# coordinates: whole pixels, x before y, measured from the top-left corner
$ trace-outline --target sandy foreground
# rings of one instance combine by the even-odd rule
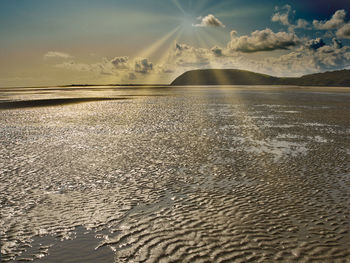
[[[0,236],[2,261],[16,262],[23,260],[38,262],[297,262],[350,262],[350,88],[274,87],[164,87],[120,88],[106,87],[19,89],[0,89]]]

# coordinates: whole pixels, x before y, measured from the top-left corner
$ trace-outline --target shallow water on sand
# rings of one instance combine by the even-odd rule
[[[350,89],[327,88],[269,87],[157,87],[127,88],[99,87],[32,89],[1,89],[0,98],[0,210],[1,260],[12,262],[24,260],[39,262],[274,262],[350,262]],[[27,101],[19,103],[12,100]]]

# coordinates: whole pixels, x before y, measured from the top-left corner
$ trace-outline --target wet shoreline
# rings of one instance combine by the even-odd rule
[[[350,259],[348,245],[350,241],[350,101],[350,91],[313,88],[243,88],[175,87],[171,89],[127,89],[133,100],[101,100],[55,107],[33,107],[2,111],[0,135],[3,139],[0,143],[1,208],[0,227],[3,261],[16,262],[22,258],[36,262],[96,262],[97,258],[118,262],[172,262],[248,262],[284,261],[297,262],[340,262]],[[127,91],[108,90],[100,97],[119,98]],[[26,99],[45,99],[56,94],[29,94]]]

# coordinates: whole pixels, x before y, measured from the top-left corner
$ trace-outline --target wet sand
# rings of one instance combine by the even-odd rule
[[[29,100],[20,100],[0,102],[0,109],[10,109],[27,108],[42,107],[57,106],[69,104],[74,104],[86,102],[112,100],[123,99],[121,98],[55,98],[51,99],[47,99]]]
[[[103,100],[49,107],[33,107],[4,109],[0,111],[0,219],[1,259],[6,262],[29,260],[36,262],[285,262],[350,262],[350,89],[343,88],[255,87],[188,87],[127,89],[102,87],[99,89],[84,89],[72,91],[63,90],[27,92],[3,91],[0,95],[5,100],[47,100],[64,98],[127,98],[122,100]]]

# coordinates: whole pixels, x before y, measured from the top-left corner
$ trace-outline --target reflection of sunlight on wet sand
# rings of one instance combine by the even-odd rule
[[[238,106],[230,109],[232,110],[232,115],[238,123],[236,130],[238,132],[237,136],[242,137],[247,141],[253,142],[257,135],[265,137],[262,129],[257,125],[255,120],[250,112],[249,105],[244,101],[244,97],[242,96],[239,88],[229,87],[224,86],[220,87],[216,86],[215,89],[218,93],[222,97],[224,102],[231,106]],[[228,83],[228,76],[219,70],[214,72],[216,80],[217,83]],[[264,161],[259,159],[258,161],[261,162],[261,166],[267,169],[272,167],[265,166],[268,165]]]
[[[116,261],[140,262],[176,260],[180,262],[194,262],[200,248],[207,262],[234,261],[238,256],[244,261],[279,262],[297,261],[290,251],[329,262],[337,255],[340,261],[350,256],[345,240],[349,240],[348,202],[349,198],[348,162],[344,154],[349,154],[347,137],[349,121],[340,115],[347,114],[349,109],[339,106],[338,102],[346,103],[346,98],[339,96],[339,101],[330,101],[327,95],[316,95],[330,108],[322,108],[316,103],[312,108],[302,109],[300,117],[280,110],[296,110],[301,99],[313,99],[315,94],[299,94],[281,108],[266,88],[214,86],[186,87],[115,89],[119,97],[121,91],[135,96],[135,100],[95,102],[57,107],[3,111],[0,133],[2,137],[0,151],[5,161],[0,164],[3,178],[0,187],[0,196],[11,203],[5,202],[0,220],[7,258],[30,246],[23,258],[32,258],[42,252],[32,240],[39,236],[44,239],[48,234],[59,239],[74,238],[74,232],[78,232],[76,242],[80,242],[78,225],[82,225],[95,247],[98,238],[98,252],[105,247],[112,247]],[[276,125],[288,125],[295,122],[299,128],[276,129]],[[335,134],[327,133],[325,128],[336,123]],[[84,262],[97,262],[91,251]],[[304,155],[300,143],[306,144],[308,152]],[[54,250],[62,244],[53,240]],[[336,249],[334,253],[327,247],[330,243]],[[319,115],[328,119],[313,119]],[[320,112],[315,116],[315,105]],[[61,257],[56,254],[57,263]],[[195,252],[188,256],[190,250]],[[43,244],[39,238],[37,243]],[[225,246],[233,244],[233,248]]]

